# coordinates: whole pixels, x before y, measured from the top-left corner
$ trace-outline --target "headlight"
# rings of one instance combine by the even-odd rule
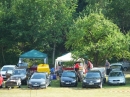
[[[71,81],[74,82],[76,82],[76,80]]]
[[[125,82],[125,79],[120,79],[120,82]]]
[[[61,82],[64,82],[64,80],[61,80]]]
[[[83,81],[84,82],[86,82],[85,78]]]
[[[113,82],[113,80],[108,80],[108,82]]]
[[[41,84],[45,84],[45,80],[44,82],[41,82]]]
[[[99,79],[97,80],[95,81],[97,82],[101,82],[101,80]]]

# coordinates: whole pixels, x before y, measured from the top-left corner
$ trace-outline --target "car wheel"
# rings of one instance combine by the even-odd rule
[[[3,88],[2,84],[0,87],[1,88]]]
[[[126,83],[121,84],[124,85],[126,85]]]
[[[74,86],[75,87],[77,87],[78,83],[76,82]]]
[[[102,88],[102,82],[99,86],[99,88]]]
[[[60,82],[60,87],[63,87],[61,83]]]
[[[17,88],[21,88],[21,84],[20,86]]]
[[[105,77],[103,81],[104,81],[105,84],[106,82],[106,78]]]
[[[82,88],[87,88],[83,85],[82,83]]]
[[[8,86],[5,86],[5,88],[8,88]]]

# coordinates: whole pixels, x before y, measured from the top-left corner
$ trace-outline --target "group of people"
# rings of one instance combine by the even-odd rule
[[[91,61],[90,60],[86,60],[85,63],[86,64],[85,71],[86,72],[92,69],[93,67],[93,65]],[[61,75],[63,71],[63,67],[60,63],[57,68],[57,75],[60,76],[61,76]],[[74,69],[77,73],[79,71],[80,67],[80,62],[78,61],[74,63]],[[105,69],[109,69],[110,65],[111,64],[107,61],[109,60],[106,60],[105,65]],[[54,73],[54,70],[53,71]]]
[[[88,60],[85,62],[86,66],[85,68],[87,71],[93,68],[93,65],[90,60]],[[78,71],[80,67],[80,62],[75,62],[74,67],[75,71]]]

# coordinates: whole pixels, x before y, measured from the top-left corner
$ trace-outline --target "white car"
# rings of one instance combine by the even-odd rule
[[[6,73],[9,72],[7,73],[12,74],[14,69],[18,67],[15,65],[4,65],[1,69],[1,73],[3,78],[6,79]]]
[[[108,80],[108,84],[111,85],[115,85],[120,84],[125,85],[126,83],[125,75],[124,75],[123,71],[119,70],[113,70],[109,73]]]

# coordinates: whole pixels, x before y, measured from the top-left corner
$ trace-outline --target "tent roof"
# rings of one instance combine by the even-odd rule
[[[65,61],[70,61],[74,60],[72,57],[72,53],[68,53],[64,55],[62,55],[62,56],[57,58],[56,61],[62,61],[60,62]]]
[[[34,50],[31,50],[21,55],[20,54],[20,58],[46,58],[47,56],[47,54],[41,52],[33,49]]]

